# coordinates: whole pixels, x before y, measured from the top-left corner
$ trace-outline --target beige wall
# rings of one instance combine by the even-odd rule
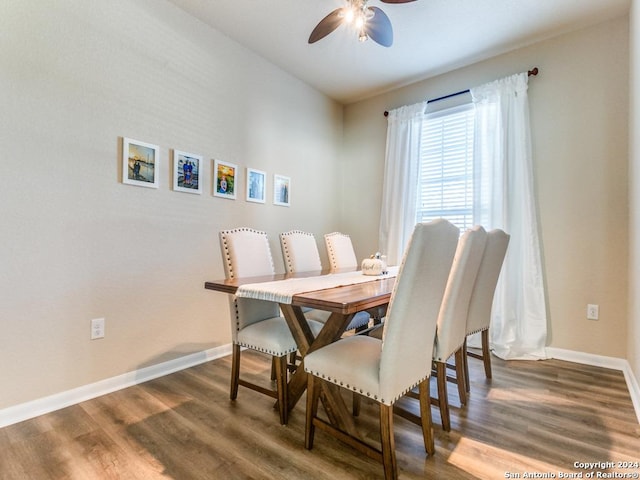
[[[537,66],[541,74],[530,79],[529,90],[537,200],[539,208],[549,315],[549,346],[600,355],[626,358],[628,345],[627,297],[628,203],[627,195],[628,127],[628,18],[625,17],[543,42],[346,107],[345,112],[345,176],[363,180],[363,188],[345,188],[347,195],[342,223],[346,227],[358,223],[363,229],[350,228],[362,255],[377,250],[377,244],[386,130],[385,110],[458,91]],[[586,303],[600,304],[600,321],[590,321],[586,319]]]
[[[628,359],[636,379],[640,379],[640,136],[638,132],[640,125],[640,7],[638,2],[632,2],[630,14],[630,124],[630,171],[629,175],[630,183],[630,280],[629,299],[630,309],[628,333]]]
[[[36,2],[4,0],[0,9],[0,152],[6,169],[0,177],[0,268],[0,409],[90,383],[183,355],[231,342],[226,296],[203,290],[204,280],[224,277],[217,236],[218,230],[242,225],[266,230],[271,235],[277,269],[283,271],[277,233],[297,227],[319,234],[335,230],[339,190],[335,183],[308,180],[327,178],[327,172],[335,171],[342,142],[342,107],[311,88],[161,0],[40,0]],[[268,172],[270,196],[274,172],[292,177],[292,207],[246,203],[242,177],[237,201],[212,197],[211,174],[214,157],[240,165],[243,178],[246,165]],[[119,151],[122,136],[160,145],[160,188],[156,190],[122,184]],[[169,151],[174,148],[205,155],[204,192],[200,196],[171,191]],[[90,342],[90,318],[106,317],[106,339]]]

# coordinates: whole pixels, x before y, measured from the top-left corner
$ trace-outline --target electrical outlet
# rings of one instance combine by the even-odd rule
[[[105,334],[105,318],[97,318],[91,320],[91,340],[99,339],[104,338]]]
[[[599,318],[599,306],[594,304],[588,304],[587,307],[587,319],[592,320],[598,320]]]

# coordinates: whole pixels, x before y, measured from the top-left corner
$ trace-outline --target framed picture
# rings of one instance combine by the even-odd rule
[[[274,205],[286,206],[290,206],[290,193],[291,181],[290,177],[282,176],[284,175],[274,174]]]
[[[214,162],[214,180],[213,178],[214,196],[216,196],[231,199],[236,199],[237,164],[236,165],[216,160]]]
[[[202,186],[200,180],[200,171],[203,164],[203,160],[202,156],[197,155],[181,151],[173,150],[173,190],[178,191],[197,194],[201,194],[202,190]]]
[[[247,168],[246,191],[246,200],[250,202],[265,203],[266,172],[250,168]]]
[[[122,169],[123,179],[123,183],[140,186],[154,188],[158,188],[159,184],[159,147],[151,144],[127,138],[123,138]]]

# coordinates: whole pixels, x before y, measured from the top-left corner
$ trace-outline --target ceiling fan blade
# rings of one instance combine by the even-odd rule
[[[380,0],[381,2],[391,4],[396,4],[409,3],[414,1],[416,0]]]
[[[367,7],[374,12],[374,16],[366,22],[365,32],[368,36],[377,43],[386,47],[390,47],[393,42],[393,30],[388,16],[380,9],[376,7]]]
[[[338,8],[329,14],[319,22],[310,35],[308,42],[309,44],[314,43],[323,38],[332,32],[341,24],[343,19],[342,12],[343,8]]]

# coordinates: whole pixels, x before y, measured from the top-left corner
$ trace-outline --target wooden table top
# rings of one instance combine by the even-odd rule
[[[297,294],[293,296],[291,304],[295,306],[308,307],[339,313],[345,315],[388,304],[395,281],[395,277],[389,278],[372,277],[370,282],[319,290]],[[218,280],[205,282],[205,289],[231,294],[235,294],[239,286],[246,284],[267,282],[296,277],[306,277],[320,275],[327,272],[305,272],[297,275],[280,274],[258,277]]]

